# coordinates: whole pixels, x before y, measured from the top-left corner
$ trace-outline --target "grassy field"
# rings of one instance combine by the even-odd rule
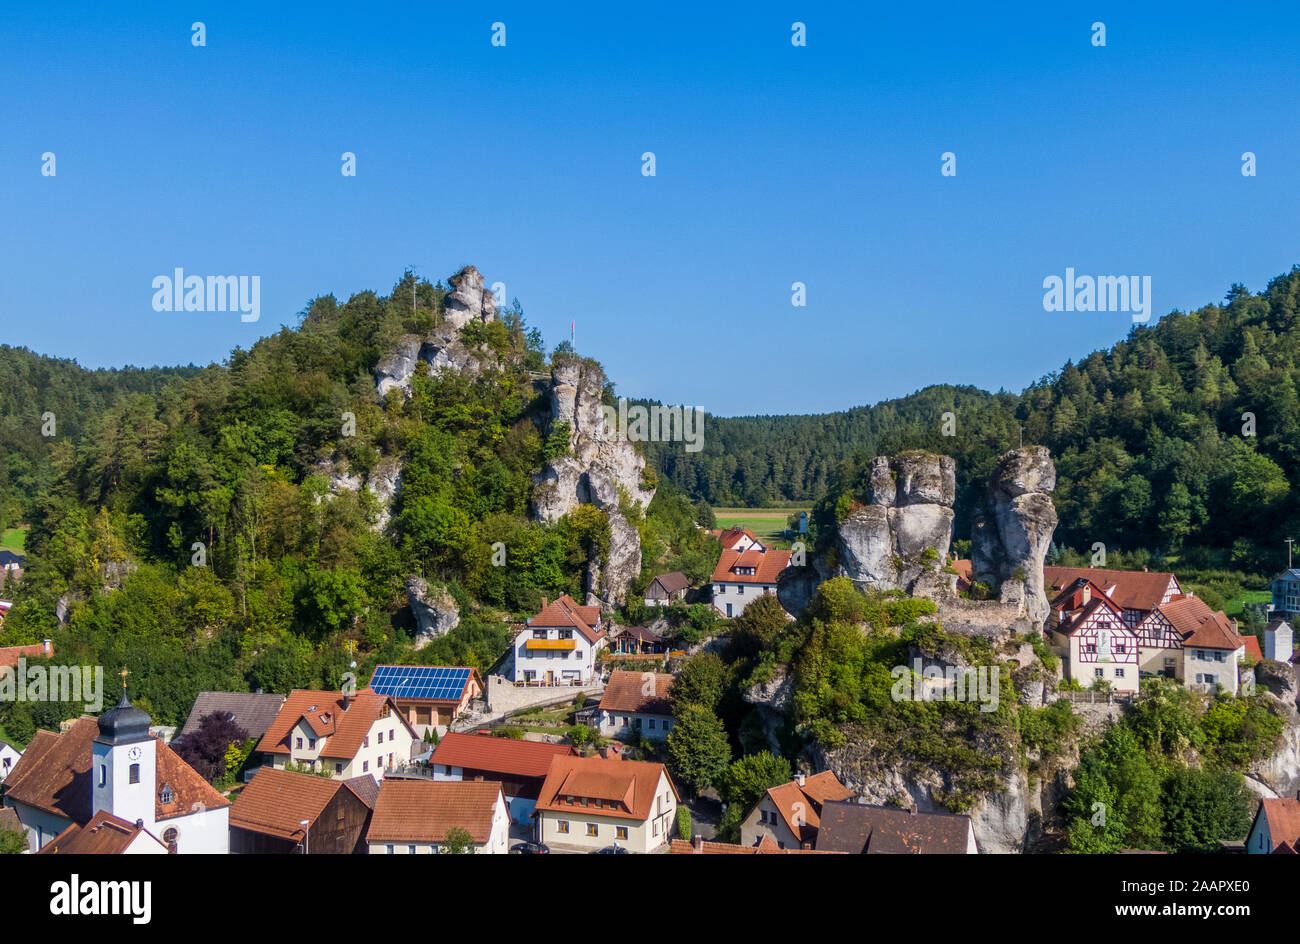
[[[3,531],[0,535],[0,548],[22,553],[24,551],[27,529],[11,528]]]
[[[788,517],[801,511],[810,510],[805,508],[756,508],[720,507],[714,509],[719,528],[741,527],[751,531],[766,543],[778,548],[789,548],[791,542],[778,536],[786,529]]]
[[[1242,614],[1245,603],[1266,603],[1272,601],[1272,594],[1268,591],[1245,591],[1244,596],[1227,601],[1224,607],[1224,614],[1233,618],[1239,618]]]

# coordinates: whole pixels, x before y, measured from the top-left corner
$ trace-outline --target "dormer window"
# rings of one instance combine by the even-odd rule
[[[165,805],[171,804],[174,800],[174,794],[169,784],[165,784],[162,789],[160,796],[160,802]]]

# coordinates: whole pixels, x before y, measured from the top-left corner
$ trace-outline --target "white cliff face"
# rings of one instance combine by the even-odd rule
[[[417,622],[417,631],[414,648],[421,649],[434,639],[450,632],[459,624],[459,610],[455,601],[444,587],[430,588],[426,580],[413,575],[408,577],[405,584],[410,607]]]
[[[576,509],[580,504],[589,504],[608,514],[611,526],[611,547],[608,563],[602,568],[594,561],[589,569],[588,602],[614,606],[626,598],[627,587],[641,570],[640,532],[626,520],[620,509],[620,491],[644,509],[653,498],[654,490],[643,488],[641,483],[645,462],[633,443],[621,438],[616,430],[606,428],[601,398],[606,378],[598,367],[577,357],[561,357],[553,367],[550,394],[550,428],[567,423],[569,430],[569,453],[553,460],[534,478],[533,508],[536,519],[552,522]]]
[[[495,299],[492,292],[484,289],[484,280],[475,266],[469,266],[449,279],[453,291],[444,299],[444,323],[458,331],[472,321],[486,323],[496,319]]]
[[[972,563],[975,580],[1000,588],[1003,601],[1019,600],[1036,631],[1040,632],[1049,612],[1043,577],[1043,564],[1058,520],[1050,495],[1056,485],[1056,472],[1049,450],[1044,447],[1027,447],[1010,451],[1002,456],[990,478],[983,514],[976,517],[972,532]]]

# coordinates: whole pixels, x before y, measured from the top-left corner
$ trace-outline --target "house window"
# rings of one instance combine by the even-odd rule
[[[390,729],[389,734],[389,739],[391,743],[395,738],[395,729]]]
[[[652,718],[648,720],[648,730],[656,730],[656,720]]]
[[[363,739],[363,747],[369,747],[369,741],[370,740],[367,734]]]
[[[1215,651],[1215,661],[1220,663],[1224,662],[1224,653],[1221,651]]]
[[[303,746],[303,737],[296,737],[296,747],[300,750]]]
[[[335,768],[335,774],[340,775],[343,773],[343,767],[342,763],[337,763],[336,761]]]
[[[1117,667],[1115,670],[1115,678],[1123,678],[1125,674],[1125,669]]]
[[[363,760],[363,772],[368,772],[368,760]]]
[[[311,749],[315,749],[316,745],[316,739],[312,738],[308,740],[308,747]]]
[[[140,764],[131,764],[129,770],[129,783],[134,784],[138,784],[140,781]]]
[[[594,837],[598,836],[598,824],[592,823],[586,823],[586,835],[589,837]]]
[[[1104,670],[1099,667],[1094,669],[1094,675],[1096,678],[1100,678],[1104,677]]]
[[[168,829],[163,832],[162,837],[163,842],[168,848],[169,852],[175,853],[177,848],[178,838],[179,834],[177,829],[173,827]]]
[[[413,845],[408,845],[407,849],[408,853],[412,855],[416,854],[416,846],[412,844]]]
[[[561,820],[562,821],[557,821],[557,834],[569,834],[569,822]]]
[[[628,840],[628,827],[621,827],[616,827],[616,839],[623,840]]]
[[[392,855],[395,853],[395,849],[394,845],[389,844],[386,848],[387,850],[387,854]]]
[[[165,805],[173,802],[174,798],[173,793],[169,785],[164,785],[160,798],[160,802]]]
[[[384,738],[384,732],[380,731],[377,736],[377,743],[382,745]]]

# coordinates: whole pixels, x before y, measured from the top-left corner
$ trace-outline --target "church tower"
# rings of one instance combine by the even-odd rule
[[[156,824],[156,742],[149,732],[151,719],[148,714],[130,704],[124,691],[118,705],[98,718],[99,735],[92,743],[92,814],[103,810],[131,823],[142,820],[146,829],[153,830]]]

